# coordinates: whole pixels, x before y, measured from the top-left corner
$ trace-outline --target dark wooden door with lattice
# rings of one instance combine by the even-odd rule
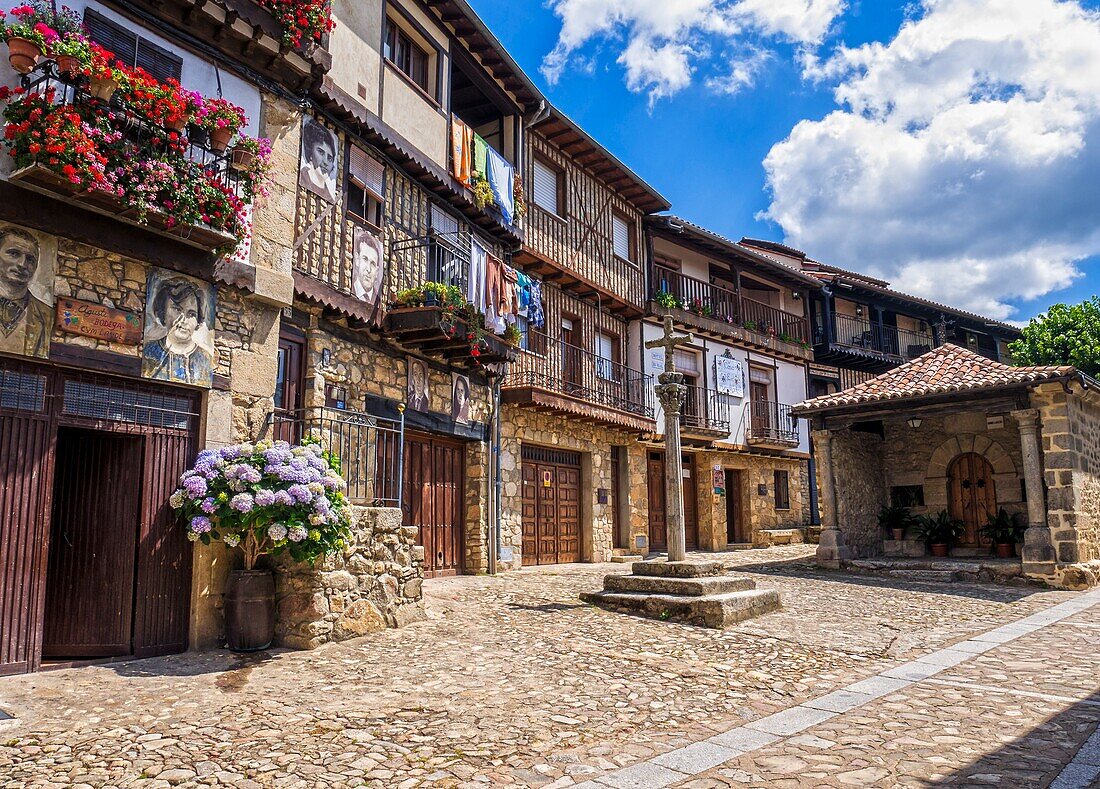
[[[525,566],[577,562],[581,559],[580,486],[580,455],[576,453],[524,445],[521,477],[523,486],[522,505],[522,561]]]

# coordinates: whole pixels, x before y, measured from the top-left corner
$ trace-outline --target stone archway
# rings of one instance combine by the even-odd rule
[[[992,466],[994,483],[997,489],[996,500],[1006,502],[1017,501],[1019,496],[1006,495],[1011,489],[1008,485],[1019,486],[1019,472],[1010,454],[1002,445],[985,435],[964,434],[953,437],[943,442],[932,454],[925,475],[925,502],[930,512],[948,509],[949,497],[949,470],[952,464],[960,455],[975,454],[981,457]]]

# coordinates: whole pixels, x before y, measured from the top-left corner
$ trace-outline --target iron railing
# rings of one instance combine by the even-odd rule
[[[799,441],[798,418],[791,414],[791,405],[773,401],[751,400],[747,409],[748,422],[745,434],[747,443],[757,443],[797,445]]]
[[[273,438],[297,445],[306,439],[319,440],[323,448],[339,458],[343,477],[348,486],[347,495],[352,504],[392,507],[399,507],[402,499],[404,427],[404,416],[397,420],[379,417],[362,412],[323,407],[277,412],[272,416]]]
[[[722,432],[728,436],[733,424],[732,407],[728,396],[702,386],[688,386],[681,414],[681,426],[689,432],[693,429],[711,432]]]
[[[653,418],[653,410],[647,397],[652,383],[651,377],[610,359],[561,341],[553,341],[543,332],[529,330],[519,346],[525,350],[513,364],[505,383],[505,388],[534,387],[584,400],[593,404],[615,409],[647,418]]]
[[[674,306],[701,317],[709,318],[762,333],[774,335],[785,341],[804,344],[810,339],[807,318],[740,295],[736,291],[685,275],[678,271],[655,263],[651,267],[652,298],[657,301],[671,302]]]
[[[904,359],[913,359],[931,350],[934,346],[934,341],[931,333],[915,331],[889,326],[882,326],[865,318],[842,315],[833,315],[834,328],[833,337],[834,344],[851,348],[872,351]]]

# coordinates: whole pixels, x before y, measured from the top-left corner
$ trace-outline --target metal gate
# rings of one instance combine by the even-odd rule
[[[522,561],[524,565],[537,565],[563,563],[580,561],[580,453],[523,445],[522,450]]]
[[[139,515],[133,529],[131,602],[127,614],[130,624],[115,623],[127,644],[113,644],[111,652],[144,657],[186,650],[189,621],[192,548],[167,501],[179,477],[196,454],[200,394],[184,389],[0,358],[0,467],[4,478],[0,493],[0,674],[34,671],[41,664],[52,515],[81,512],[91,499],[87,491],[122,484],[123,476],[111,481],[95,461],[90,441],[76,450],[91,453],[65,462],[84,462],[83,478],[67,473],[55,481],[59,429],[79,428],[97,435],[129,436],[131,440],[116,445],[115,452],[128,443],[130,454],[114,463],[115,468],[145,459],[125,475],[130,490],[116,492],[120,500],[130,496]],[[59,554],[53,558],[59,572],[67,572],[88,558]],[[56,578],[52,591],[59,601],[75,598],[80,592]]]

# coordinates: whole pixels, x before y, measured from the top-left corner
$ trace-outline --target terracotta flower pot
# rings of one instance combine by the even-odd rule
[[[997,557],[1006,559],[1015,557],[1015,543],[996,543],[995,548]]]
[[[255,161],[255,153],[251,150],[239,145],[232,150],[231,157],[231,166],[238,171],[245,171],[251,168]]]
[[[77,75],[82,68],[82,64],[79,58],[71,55],[57,55],[55,59],[59,72],[65,76],[71,77]]]
[[[9,63],[14,70],[21,74],[29,73],[36,65],[43,52],[39,45],[33,41],[18,37],[13,37],[7,40],[9,52]]]
[[[904,540],[906,530],[903,528],[893,528],[891,531],[893,540],[900,541]]]
[[[220,153],[226,151],[234,133],[232,130],[224,128],[219,128],[210,130],[209,142],[211,150]]]
[[[89,80],[89,91],[94,97],[103,101],[109,101],[119,86],[118,82],[112,78],[97,77]]]
[[[165,122],[165,127],[171,131],[182,133],[186,127],[188,122],[186,117],[176,118]]]
[[[948,557],[948,545],[941,543],[935,543],[930,545],[930,551],[932,556],[937,557]]]
[[[274,636],[275,610],[274,580],[271,570],[236,570],[231,573],[227,586],[225,604],[227,645],[230,650],[241,652],[259,651],[271,645]]]

